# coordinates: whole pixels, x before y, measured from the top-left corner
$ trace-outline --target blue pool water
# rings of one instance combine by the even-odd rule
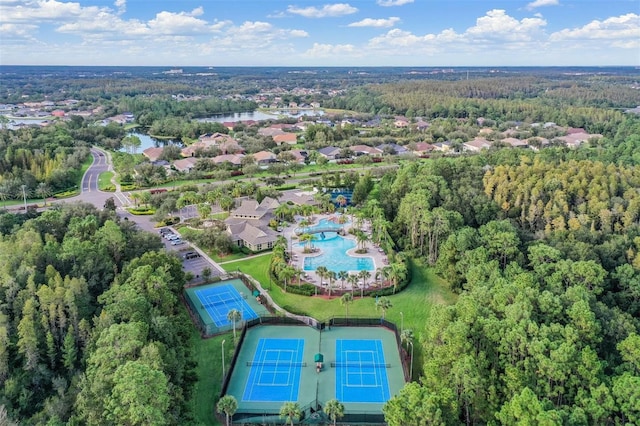
[[[314,234],[317,238],[313,241],[313,245],[322,251],[321,256],[305,257],[304,262],[304,271],[314,271],[320,266],[324,266],[329,270],[337,272],[342,271],[356,271],[365,270],[374,271],[375,267],[372,258],[368,257],[352,257],[346,254],[347,251],[356,247],[356,243],[354,240],[341,237],[334,232],[325,232],[322,239],[322,234]],[[304,242],[299,244],[304,247]]]
[[[300,228],[303,232],[308,233],[313,233],[318,231],[316,230],[327,229],[335,230],[337,231],[345,227],[349,222],[342,224],[338,223],[337,220],[332,220],[325,218],[320,220],[317,224]],[[334,216],[337,218],[338,216]]]

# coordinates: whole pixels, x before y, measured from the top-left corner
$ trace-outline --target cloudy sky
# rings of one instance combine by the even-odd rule
[[[0,64],[29,65],[288,66],[485,66],[640,65],[640,0],[343,0],[337,2],[306,0],[88,0],[75,1],[53,0],[0,0]]]

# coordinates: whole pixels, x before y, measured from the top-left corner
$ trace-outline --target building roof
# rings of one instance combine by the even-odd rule
[[[348,148],[354,153],[358,154],[377,155],[379,155],[378,156],[382,154],[382,150],[381,150],[377,148],[366,145],[361,144],[359,145],[355,145]]]
[[[160,156],[162,155],[164,147],[151,147],[146,149],[142,152],[144,156],[148,158],[151,161],[157,161]]]
[[[390,147],[394,150],[396,154],[402,154],[407,152],[407,149],[404,147],[394,143],[389,143],[391,144],[382,144],[377,146],[376,148],[380,150],[382,152],[386,149],[384,148]]]
[[[328,146],[330,147],[325,147],[318,150],[318,152],[322,155],[326,157],[333,156],[337,155],[340,151],[340,148],[333,146]]]
[[[277,158],[275,154],[269,151],[260,151],[252,154],[256,162],[274,160]]]
[[[212,158],[211,161],[212,161],[216,164],[220,164],[226,162],[228,162],[232,164],[237,166],[242,164],[242,158],[245,156],[242,154],[224,154]]]
[[[297,142],[297,135],[294,133],[284,133],[273,136],[273,138],[274,142],[279,145],[283,143],[292,144],[298,143]]]
[[[192,169],[195,165],[197,161],[197,159],[193,157],[188,157],[190,158],[180,159],[173,162],[173,166],[179,171],[188,171]]]

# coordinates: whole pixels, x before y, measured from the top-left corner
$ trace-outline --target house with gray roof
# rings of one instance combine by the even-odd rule
[[[227,228],[226,232],[230,235],[232,242],[239,247],[246,247],[250,250],[256,252],[271,249],[280,235],[269,227],[269,223],[273,218],[273,211],[281,204],[276,200],[269,197],[265,197],[260,204],[254,199],[245,199],[237,209],[230,213],[230,217],[225,220]]]
[[[341,148],[333,146],[328,146],[330,147],[325,147],[318,150],[318,153],[329,160],[333,160],[340,154]]]

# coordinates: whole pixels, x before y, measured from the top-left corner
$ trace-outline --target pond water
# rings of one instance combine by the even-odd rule
[[[299,109],[297,110],[288,110],[276,111],[273,113],[268,113],[260,111],[254,111],[224,114],[217,114],[207,118],[201,118],[197,121],[204,122],[236,122],[250,120],[260,121],[269,120],[274,120],[283,117],[295,118],[305,116],[320,116],[324,115],[324,110],[304,109]]]
[[[177,145],[183,147],[184,145],[181,141],[175,140],[163,140],[157,139],[145,134],[137,132],[129,132],[126,136],[137,136],[141,141],[141,146],[137,150],[138,154],[148,148],[155,147],[161,147],[169,145]],[[120,151],[124,152],[126,150],[122,147]]]

